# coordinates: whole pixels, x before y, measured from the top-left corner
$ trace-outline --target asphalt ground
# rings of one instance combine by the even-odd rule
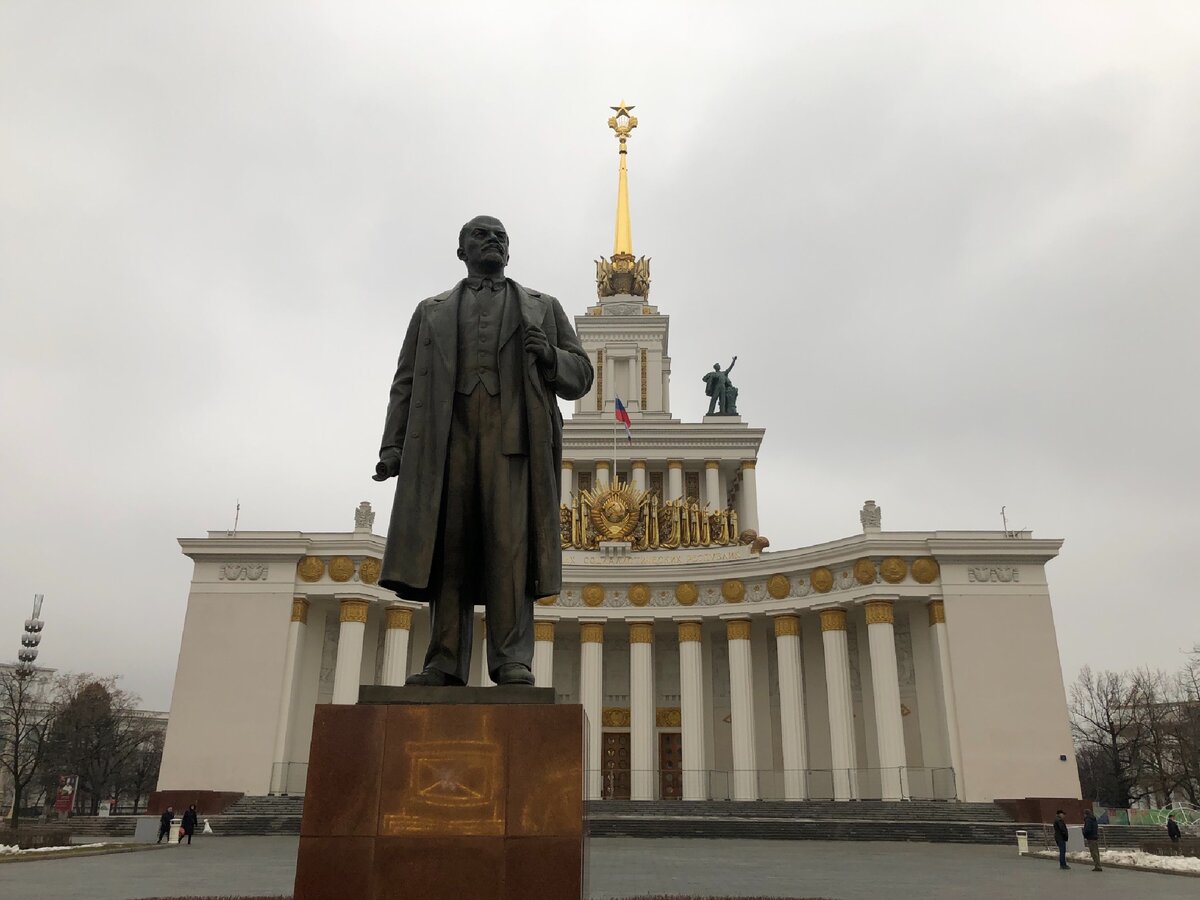
[[[1131,897],[1195,900],[1200,894],[1198,879],[1148,873],[1110,870],[1097,874],[1081,864],[1064,873],[1053,862],[1019,858],[1014,847],[909,843],[608,838],[594,838],[589,847],[589,895],[597,900],[651,893],[835,898],[841,900],[864,898],[1041,898],[1066,895],[1127,900]],[[0,864],[0,897],[4,900],[132,900],[136,898],[229,895],[289,895],[293,884],[298,837],[197,837],[193,845],[162,847],[142,852]]]

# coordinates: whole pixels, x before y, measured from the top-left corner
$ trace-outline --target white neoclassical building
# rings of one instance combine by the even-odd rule
[[[859,514],[859,531],[813,546],[774,551],[759,533],[756,459],[764,434],[733,413],[685,423],[671,415],[668,316],[649,303],[649,263],[632,255],[624,156],[631,118],[623,110],[612,120],[622,144],[614,256],[597,263],[598,300],[574,321],[597,372],[594,385],[565,424],[562,481],[563,590],[536,607],[536,683],[553,687],[559,702],[583,704],[588,722],[588,797],[711,799],[1079,798],[1079,789],[1045,567],[1062,543],[1025,532],[885,531],[880,509],[869,500]],[[355,702],[360,684],[398,684],[420,668],[428,637],[427,610],[378,587],[384,538],[372,532],[374,514],[362,503],[352,532],[215,532],[179,541],[194,565],[159,788],[296,793],[303,789],[314,705]],[[634,441],[614,434],[614,404],[619,396],[632,419]],[[488,684],[481,646],[473,655],[472,684]]]

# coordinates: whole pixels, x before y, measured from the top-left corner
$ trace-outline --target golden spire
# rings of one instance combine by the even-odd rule
[[[616,114],[608,119],[608,125],[614,132],[619,141],[619,174],[617,208],[613,257],[597,260],[597,291],[600,298],[623,296],[647,297],[650,282],[649,271],[649,260],[645,258],[638,259],[633,255],[626,161],[628,137],[639,121],[629,112],[635,108],[622,100],[618,106],[610,107]]]
[[[609,127],[613,129],[619,141],[619,177],[614,248],[614,256],[626,254],[632,256],[631,226],[629,208],[626,161],[627,151],[627,139],[633,129],[637,127],[637,118],[629,114],[634,106],[629,106],[622,100],[619,105],[611,108],[616,114],[608,120]]]

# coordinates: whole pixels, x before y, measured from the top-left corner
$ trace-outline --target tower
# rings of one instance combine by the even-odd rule
[[[597,302],[574,320],[577,333],[597,372],[590,393],[575,402],[574,416],[564,424],[564,458],[561,489],[565,523],[570,519],[570,509],[581,494],[619,482],[633,486],[635,493],[620,500],[628,505],[640,490],[652,492],[662,504],[683,503],[685,511],[693,502],[711,514],[724,513],[732,544],[747,530],[758,530],[754,467],[764,431],[750,428],[739,416],[707,417],[703,422],[685,423],[671,415],[669,317],[649,302],[650,258],[634,254],[628,168],[629,140],[639,121],[632,113],[634,106],[620,102],[607,122],[618,141],[618,179],[613,254],[596,261]],[[616,398],[620,398],[633,424],[633,442],[614,434]],[[716,531],[707,528],[708,537],[689,544],[686,529],[681,547],[711,546]],[[699,371],[688,384],[699,393],[705,389]]]

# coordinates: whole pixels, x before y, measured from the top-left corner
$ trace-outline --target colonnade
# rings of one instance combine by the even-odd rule
[[[598,617],[579,619],[579,698],[589,723],[586,745],[587,797],[600,798],[605,629],[627,629],[629,644],[630,797],[634,800],[654,800],[658,791],[653,618],[613,620]],[[903,775],[907,767],[894,632],[894,608],[899,595],[873,594],[856,600],[865,610],[882,799],[903,799],[909,795]],[[817,613],[822,639],[834,799],[845,800],[860,797],[847,627],[847,605],[827,604],[804,610]],[[770,613],[777,652],[784,798],[798,800],[810,795],[808,746],[804,700],[800,609]],[[723,616],[727,644],[733,768],[731,799],[751,801],[760,797],[750,616],[738,613]],[[705,736],[707,715],[703,658],[704,620],[697,616],[674,619],[679,647],[682,799],[708,799],[708,762]],[[339,638],[331,702],[349,704],[357,702],[369,600],[363,595],[338,596]],[[934,676],[944,713],[950,759],[962,796],[961,760],[942,597],[934,595],[927,602]],[[292,602],[274,753],[276,763],[285,763],[295,716],[295,696],[310,601],[299,596]],[[385,610],[381,683],[401,686],[407,673],[412,609],[393,605]],[[533,670],[538,686],[553,686],[556,620],[536,621]]]
[[[756,459],[745,459],[738,463],[741,480],[738,504],[739,526],[741,530],[758,529],[756,475]],[[724,508],[725,500],[720,487],[720,461],[715,459],[704,460],[704,501],[712,509]],[[670,458],[666,463],[667,473],[664,501],[675,501],[684,497],[684,460]],[[575,463],[565,458],[562,462],[560,486],[560,504],[570,505],[573,494]],[[612,460],[598,459],[591,464],[594,485],[598,489],[610,484]],[[642,490],[647,489],[647,460],[635,459],[630,462],[631,479],[634,486]]]

